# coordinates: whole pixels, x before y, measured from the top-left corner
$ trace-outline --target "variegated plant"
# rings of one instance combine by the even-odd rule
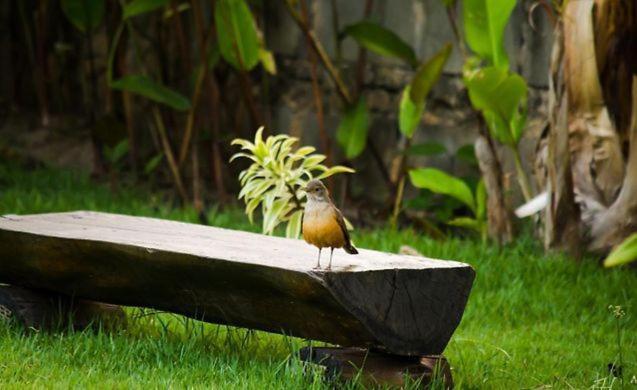
[[[286,237],[298,237],[300,233],[302,216],[305,199],[305,194],[301,190],[311,179],[323,179],[338,173],[354,173],[353,169],[342,166],[336,166],[329,168],[321,163],[326,159],[324,155],[314,153],[316,149],[311,146],[295,147],[298,139],[284,134],[266,137],[263,141],[263,126],[257,131],[253,142],[243,139],[234,139],[231,144],[241,146],[242,151],[233,155],[230,161],[242,157],[249,159],[253,162],[249,167],[240,173],[239,178],[242,188],[239,194],[239,199],[243,199],[246,205],[245,211],[252,224],[254,212],[260,205],[263,217],[262,230],[264,234],[272,234],[277,226],[282,223],[287,223],[286,232]]]

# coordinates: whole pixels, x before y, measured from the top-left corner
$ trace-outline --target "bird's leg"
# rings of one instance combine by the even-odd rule
[[[317,265],[313,268],[316,269],[321,269],[320,262],[320,257],[322,248],[317,248],[319,249],[318,254]]]
[[[331,270],[332,259],[334,248],[331,248],[330,257],[329,263],[327,268],[325,269],[330,270]]]

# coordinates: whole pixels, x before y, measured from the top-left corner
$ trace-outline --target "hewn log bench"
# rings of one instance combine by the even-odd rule
[[[80,298],[113,304],[147,307],[183,314],[204,321],[257,329],[349,346],[371,347],[398,355],[417,356],[441,354],[461,319],[474,277],[474,270],[465,263],[391,254],[364,249],[355,257],[336,250],[332,272],[314,270],[317,250],[302,241],[157,219],[81,211],[66,213],[0,217],[0,283],[45,290]]]

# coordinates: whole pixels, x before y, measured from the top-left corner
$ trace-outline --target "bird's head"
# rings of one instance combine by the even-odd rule
[[[303,190],[306,192],[309,201],[313,201],[324,202],[329,200],[329,193],[327,189],[323,183],[319,180],[314,179],[310,181]]]

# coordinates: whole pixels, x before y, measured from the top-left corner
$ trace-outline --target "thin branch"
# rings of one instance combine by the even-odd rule
[[[157,128],[167,161],[171,170],[177,188],[180,196],[184,204],[186,204],[188,200],[187,194],[181,177],[180,172],[167,136],[161,114],[156,106],[153,106],[153,113]]]
[[[326,52],[319,40],[316,37],[302,17],[295,9],[292,0],[283,0],[290,14],[297,24],[306,35],[311,44],[311,45],[321,61],[335,84],[339,94],[347,104],[352,104],[353,102],[350,92],[341,77],[337,69],[332,62]]]

